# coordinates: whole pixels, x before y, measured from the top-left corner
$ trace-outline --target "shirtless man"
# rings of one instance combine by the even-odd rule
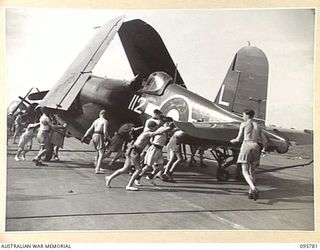
[[[243,111],[243,121],[240,125],[238,136],[230,141],[232,143],[236,143],[240,141],[243,136],[243,141],[240,150],[240,152],[237,163],[242,164],[242,172],[244,177],[246,181],[250,187],[248,195],[248,199],[253,199],[255,200],[259,198],[259,192],[255,185],[255,168],[259,165],[260,157],[260,149],[258,143],[259,137],[262,141],[264,147],[263,152],[266,147],[268,140],[260,127],[253,119],[254,115],[254,111],[250,109]]]
[[[175,131],[173,135],[170,139],[167,145],[167,155],[168,161],[166,165],[164,167],[164,172],[163,174],[159,176],[163,181],[173,181],[173,177],[172,176],[175,169],[183,160],[180,144],[180,138],[183,137],[183,132],[179,129]]]
[[[146,120],[144,128],[144,131],[147,131],[148,129],[148,124],[150,121],[154,121],[155,122],[159,125],[161,116],[163,116],[162,112],[160,110],[156,109],[153,112],[153,116],[150,118]]]
[[[167,135],[166,133],[162,133],[158,135],[157,135],[152,138],[150,147],[149,148],[145,157],[145,166],[139,176],[140,177],[144,175],[147,171],[153,168],[153,171],[146,178],[151,181],[152,184],[155,185],[153,178],[158,172],[162,170],[164,163],[162,148],[166,145],[167,141]],[[162,125],[159,129],[159,131],[165,131],[167,132],[173,129],[173,122],[172,118],[168,117],[163,117],[160,124]],[[138,181],[134,184],[139,185]]]
[[[105,142],[109,140],[109,136],[107,130],[108,126],[108,122],[105,117],[106,116],[106,112],[105,110],[101,110],[99,114],[99,118],[94,121],[90,127],[86,132],[82,138],[81,141],[82,143],[90,133],[93,133],[92,140],[91,140],[97,153],[97,155],[95,158],[95,174],[102,174],[105,172],[100,168],[105,150]]]
[[[131,147],[128,149],[125,162],[123,167],[120,169],[114,172],[111,176],[107,176],[105,177],[106,181],[106,186],[110,188],[110,184],[112,179],[128,171],[132,164],[135,168],[135,172],[132,175],[128,184],[126,187],[126,190],[131,191],[138,191],[139,189],[133,186],[133,184],[136,179],[139,175],[141,171],[140,156],[145,147],[148,145],[150,138],[156,135],[158,135],[166,132],[166,130],[160,128],[157,130],[158,126],[156,122],[152,121],[150,121],[147,126],[147,130],[142,132],[138,137]]]

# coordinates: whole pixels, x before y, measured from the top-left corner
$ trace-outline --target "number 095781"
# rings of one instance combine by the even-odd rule
[[[317,244],[301,244],[298,246],[302,249],[313,249],[317,248]]]

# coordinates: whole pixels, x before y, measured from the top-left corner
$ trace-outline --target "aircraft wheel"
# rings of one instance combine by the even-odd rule
[[[218,168],[216,177],[218,181],[228,181],[230,176],[229,172],[221,168]]]
[[[51,143],[48,150],[47,151],[45,156],[43,156],[42,160],[46,161],[50,161],[52,159],[54,150],[54,145]]]

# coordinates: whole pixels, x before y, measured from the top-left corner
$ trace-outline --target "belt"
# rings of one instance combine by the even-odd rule
[[[94,133],[104,135],[104,133],[99,131],[94,131]]]
[[[246,142],[252,142],[257,143],[257,142],[251,139],[247,139],[243,141]]]
[[[155,144],[152,143],[153,147],[154,146],[158,149],[162,149],[164,146],[159,145]]]

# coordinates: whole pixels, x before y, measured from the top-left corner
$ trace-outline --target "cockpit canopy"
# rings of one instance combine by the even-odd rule
[[[142,82],[142,84],[143,88],[138,92],[145,93],[146,93],[154,95],[162,95],[165,89],[168,85],[173,83],[173,80],[171,76],[164,72],[154,72],[149,76],[147,80]]]

